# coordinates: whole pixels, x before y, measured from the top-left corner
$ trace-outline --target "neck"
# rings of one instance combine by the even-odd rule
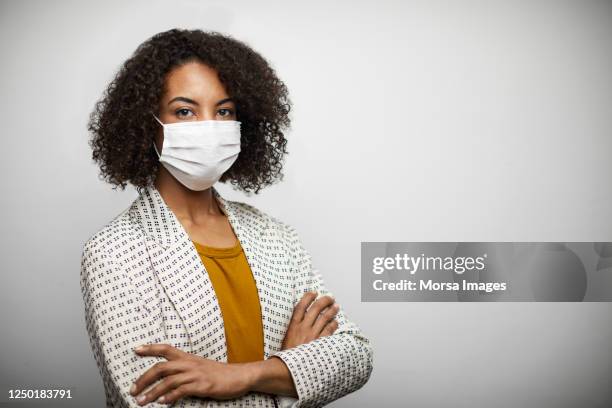
[[[214,196],[212,187],[201,191],[194,191],[189,189],[176,180],[163,166],[160,166],[154,185],[161,195],[167,205],[179,219],[189,220],[193,222],[211,216],[215,216],[224,215]]]

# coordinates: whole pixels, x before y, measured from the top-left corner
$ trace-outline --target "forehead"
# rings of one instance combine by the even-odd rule
[[[163,99],[170,99],[176,96],[184,96],[196,100],[217,99],[227,97],[226,91],[223,85],[220,81],[216,70],[200,62],[190,62],[183,65],[175,67],[167,74],[165,78]]]

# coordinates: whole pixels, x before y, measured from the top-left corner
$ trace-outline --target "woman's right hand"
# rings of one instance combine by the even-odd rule
[[[319,298],[311,305],[317,296],[317,292],[307,292],[303,296],[294,309],[292,317],[281,347],[282,351],[311,341],[323,336],[331,335],[338,328],[338,322],[334,319],[340,307],[335,303],[333,298],[327,295]]]

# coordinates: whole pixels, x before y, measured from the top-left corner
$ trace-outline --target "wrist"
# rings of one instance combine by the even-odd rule
[[[248,386],[249,391],[253,391],[257,392],[259,390],[265,370],[264,361],[258,361],[254,362],[243,363],[243,368],[245,372],[246,381]]]
[[[252,391],[286,396],[297,397],[297,391],[295,387],[291,373],[283,360],[277,356],[272,356],[266,360],[256,362],[250,367],[251,389]]]

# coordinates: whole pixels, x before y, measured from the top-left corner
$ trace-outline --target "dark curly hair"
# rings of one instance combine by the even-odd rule
[[[124,190],[128,181],[139,190],[153,183],[159,166],[159,160],[154,150],[154,137],[158,124],[150,113],[158,112],[160,100],[163,94],[165,76],[173,68],[188,62],[199,61],[216,70],[220,80],[230,97],[235,100],[237,120],[241,121],[241,150],[236,161],[220,178],[221,182],[229,181],[235,186],[248,193],[254,191],[256,195],[262,187],[283,179],[282,167],[287,141],[282,131],[290,126],[289,115],[291,104],[286,86],[277,76],[274,70],[262,56],[243,42],[215,31],[173,29],[156,34],[137,47],[134,53],[120,68],[91,113],[87,129],[94,134],[89,143],[93,150],[93,158],[100,166],[100,178]]]

